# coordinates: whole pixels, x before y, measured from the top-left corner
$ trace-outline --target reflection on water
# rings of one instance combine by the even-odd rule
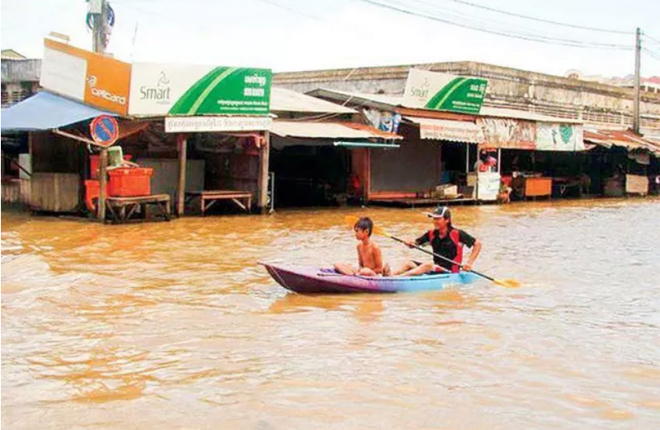
[[[305,296],[288,294],[270,279],[257,260],[319,265],[355,260],[355,241],[344,223],[344,215],[364,213],[355,209],[280,212],[274,216],[188,218],[169,223],[115,226],[2,212],[2,424],[12,428],[109,428],[237,428],[241,429],[344,428],[657,428],[660,424],[660,354],[657,334],[660,327],[660,285],[657,274],[660,233],[659,200],[602,200],[456,208],[454,222],[483,240],[485,247],[476,268],[490,275],[521,280],[525,288],[509,291],[485,282],[447,291],[403,295]],[[414,238],[430,226],[418,210],[371,209],[366,212],[380,225],[397,236]],[[387,262],[426,257],[384,238],[377,238]]]

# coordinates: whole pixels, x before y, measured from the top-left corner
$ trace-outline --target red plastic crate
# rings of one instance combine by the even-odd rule
[[[98,175],[100,160],[100,155],[91,155],[89,156],[90,164],[90,178],[93,179],[98,179]],[[123,156],[124,161],[129,161],[132,159],[132,155],[127,154]]]
[[[96,207],[94,199],[98,199],[100,192],[100,184],[98,180],[85,180],[85,203],[88,209],[92,212],[96,212]],[[106,196],[108,188],[106,183]]]
[[[118,168],[109,171],[108,192],[109,196],[118,197],[128,197],[145,196],[151,194],[151,177],[153,173],[153,168]]]

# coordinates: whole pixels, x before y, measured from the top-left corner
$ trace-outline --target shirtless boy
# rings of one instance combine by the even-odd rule
[[[345,263],[339,263],[335,264],[335,270],[343,274],[348,275],[375,276],[382,275],[389,276],[390,269],[387,264],[383,264],[381,251],[378,245],[370,239],[373,229],[373,223],[371,219],[367,217],[362,217],[354,224],[355,238],[359,241],[357,248],[359,264],[359,268],[355,269],[352,265]]]

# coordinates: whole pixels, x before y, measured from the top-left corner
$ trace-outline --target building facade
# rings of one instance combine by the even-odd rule
[[[436,72],[443,72],[463,76],[481,77],[490,80],[484,106],[514,109],[533,112],[560,118],[579,120],[599,128],[626,129],[632,125],[633,89],[570,78],[562,77],[475,62],[448,62],[412,65],[279,73],[274,76],[274,84],[302,92],[306,92],[321,88],[370,94],[403,95],[409,68],[418,68]],[[641,102],[641,125],[643,134],[660,139],[660,94],[654,91],[642,91]]]
[[[41,64],[41,60],[37,59],[28,59],[13,50],[3,50],[1,62],[2,94],[1,103],[3,108],[13,105],[25,99],[35,93],[38,88]]]

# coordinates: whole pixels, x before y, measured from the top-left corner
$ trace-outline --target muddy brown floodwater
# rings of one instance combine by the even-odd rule
[[[2,427],[8,429],[363,429],[367,428],[520,429],[660,429],[660,199],[537,203],[455,208],[455,223],[483,240],[485,248],[475,268],[498,277],[519,279],[525,287],[513,291],[482,282],[438,293],[364,296],[300,296],[288,293],[269,278],[257,260],[318,264],[355,260],[355,242],[344,222],[344,215],[366,213],[395,235],[413,238],[428,228],[420,210],[384,209],[338,209],[283,211],[272,216],[187,218],[167,223],[115,226],[26,215],[2,210]],[[377,238],[388,262],[423,256],[385,238]]]

